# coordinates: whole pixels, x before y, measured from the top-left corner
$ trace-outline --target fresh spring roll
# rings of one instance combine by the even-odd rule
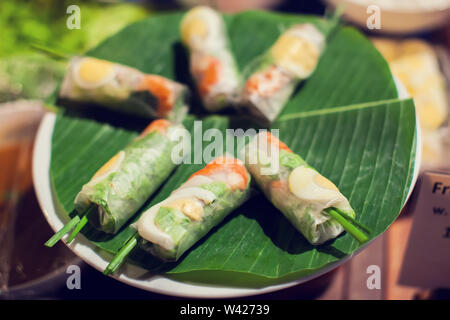
[[[63,81],[59,97],[77,102],[96,103],[113,110],[146,118],[165,118],[175,122],[181,122],[187,112],[186,100],[188,96],[188,91],[186,86],[158,75],[145,74],[136,69],[126,66],[95,58],[78,56],[71,59],[68,70]]]
[[[162,183],[169,175],[176,165],[172,159],[172,152],[175,146],[179,143],[178,139],[186,131],[181,124],[173,124],[167,120],[161,119],[152,122],[139,136],[102,166],[95,174],[88,183],[84,185],[75,200],[75,209],[80,213],[86,212],[93,205],[95,209],[88,217],[90,223],[103,232],[114,234],[131,218],[150,196]]]
[[[354,218],[356,214],[346,198],[333,183],[307,164],[299,155],[295,154],[283,143],[276,137],[267,132],[262,132],[252,139],[245,149],[245,161],[247,168],[268,199],[278,208],[293,225],[312,245],[318,245],[336,237],[344,230],[342,226],[327,214],[326,209],[334,207]],[[277,160],[280,166],[272,166],[272,173],[269,167]]]
[[[266,123],[270,123],[275,119],[289,99],[299,82],[309,77],[315,69],[321,55],[325,47],[326,39],[325,35],[312,24],[297,24],[284,31],[274,44],[260,59],[255,69],[247,79],[242,91],[241,106],[260,120]]]
[[[220,110],[228,104],[233,103],[237,97],[240,81],[237,66],[231,51],[225,25],[221,15],[217,12],[210,8],[201,6],[191,9],[186,13],[181,22],[180,29],[182,41],[187,48],[190,54],[190,69],[205,108],[212,112]]]
[[[153,206],[142,215],[137,224],[138,232],[142,240],[140,244],[143,249],[164,260],[177,260],[187,250],[210,231],[213,227],[217,225],[231,212],[242,204],[249,196],[250,175],[241,161],[230,156],[217,158],[191,176],[186,182],[177,189],[165,200]]]

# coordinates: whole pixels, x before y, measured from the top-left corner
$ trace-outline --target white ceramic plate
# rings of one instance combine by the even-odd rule
[[[379,9],[381,26],[380,29],[375,29],[369,30],[375,32],[402,35],[416,33],[422,33],[443,26],[448,23],[450,15],[450,0],[440,1],[432,1],[428,0],[428,6],[425,5],[425,1],[401,1],[396,6],[396,1],[366,0],[325,0],[323,1],[335,8],[339,5],[344,6],[344,16],[350,21],[367,30],[367,22]]]
[[[117,273],[111,276],[118,280],[138,288],[162,294],[195,298],[226,298],[248,296],[272,292],[306,282],[322,275],[337,267],[365,248],[370,243],[367,243],[352,255],[338,261],[314,274],[290,282],[258,288],[232,287],[217,286],[201,284],[187,283],[173,280],[163,275],[152,275],[142,268],[125,263]],[[52,113],[47,113],[40,126],[36,139],[33,158],[33,181],[39,203],[48,222],[55,232],[68,222],[68,216],[58,209],[52,191],[50,175],[51,139],[56,116]],[[102,272],[111,260],[113,256],[97,247],[80,234],[76,238],[68,247],[88,264]],[[408,199],[418,176],[421,156],[421,145],[420,132],[416,132],[418,137],[414,177],[408,195]],[[407,97],[406,91],[401,84],[397,83],[400,98]]]

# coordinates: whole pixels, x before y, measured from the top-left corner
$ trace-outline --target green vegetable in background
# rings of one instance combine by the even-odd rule
[[[12,101],[20,98],[31,99],[44,99],[54,92],[56,87],[62,80],[65,70],[65,64],[59,61],[55,61],[42,55],[36,54],[21,54],[0,59],[0,102]]]
[[[30,43],[37,42],[42,43],[50,47],[72,53],[80,53],[96,45],[102,40],[121,29],[130,23],[144,18],[149,12],[143,7],[132,4],[112,4],[98,3],[91,1],[69,0],[37,0],[33,1],[19,0],[1,0],[0,5],[0,30],[2,30],[2,41],[0,41],[0,57],[34,51],[30,47]],[[81,29],[69,30],[65,24],[69,16],[66,12],[68,5],[79,5],[81,12]]]
[[[134,21],[142,19],[149,14],[145,8],[132,4],[100,4],[92,1],[52,0],[36,0],[32,1],[20,0],[0,0],[0,28],[1,32],[0,49],[0,102],[3,102],[20,98],[31,99],[44,99],[55,90],[56,84],[60,82],[64,73],[64,64],[51,59],[35,52],[30,44],[39,43],[56,50],[72,54],[83,53],[88,49],[96,45],[105,38],[121,29],[126,25]],[[69,30],[66,25],[66,21],[69,16],[66,12],[67,8],[71,3],[79,6],[81,10],[81,29]]]

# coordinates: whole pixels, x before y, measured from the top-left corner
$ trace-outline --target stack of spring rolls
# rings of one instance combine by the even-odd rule
[[[276,137],[265,131],[253,138],[241,152],[242,161],[228,154],[217,158],[195,173],[166,199],[146,210],[134,225],[135,234],[108,266],[107,272],[115,271],[126,255],[136,246],[164,260],[177,260],[229,214],[249,198],[251,176],[265,195],[312,245],[318,245],[335,238],[344,231],[343,226],[330,215],[329,209],[337,210],[351,220],[356,216],[349,202],[333,183],[311,167]],[[75,200],[75,209],[79,214],[46,244],[51,246],[74,227],[69,242],[87,221],[103,232],[116,234],[134,215],[177,166],[171,157],[175,147],[185,136],[185,129],[180,123],[187,111],[186,100],[188,90],[184,85],[157,75],[145,74],[133,68],[98,59],[86,57],[74,57],[71,62],[60,92],[60,97],[82,102],[96,102],[113,109],[131,113],[144,117],[163,118],[152,122],[138,137],[101,167],[82,188]],[[289,99],[297,84],[312,74],[325,47],[325,35],[311,24],[296,24],[285,30],[271,47],[259,59],[249,74],[243,79],[232,54],[225,24],[220,14],[208,7],[198,7],[187,12],[180,24],[181,38],[190,55],[190,69],[205,108],[211,111],[218,111],[228,105],[238,105],[265,122],[272,122]],[[275,163],[277,168],[271,171],[270,166]]]
[[[73,228],[75,228],[68,240],[70,243],[87,222],[102,232],[116,234],[124,224],[132,218],[139,209],[167,178],[177,165],[172,158],[174,148],[185,139],[186,131],[181,124],[176,124],[164,119],[158,119],[149,124],[141,134],[102,166],[82,188],[76,197],[74,203],[75,210],[78,214],[50,239],[45,244],[51,247]]]
[[[268,51],[256,59],[256,63],[249,74],[241,75],[237,70],[236,63],[232,54],[224,22],[221,15],[209,7],[197,7],[187,12],[181,23],[181,30],[182,40],[190,54],[190,64],[191,72],[204,105],[209,111],[217,111],[228,105],[233,105],[248,112],[264,123],[271,123],[278,115],[300,81],[308,78],[315,69],[325,46],[325,35],[312,24],[296,24],[284,31]]]
[[[180,24],[181,39],[189,54],[190,70],[204,107],[211,112],[216,112],[228,106],[233,106],[242,111],[249,113],[264,124],[270,124],[282,110],[298,84],[309,77],[315,69],[326,44],[326,35],[312,24],[306,23],[293,25],[283,32],[271,47],[253,62],[249,72],[241,75],[232,52],[225,24],[221,14],[208,7],[197,7],[187,11]],[[147,118],[165,118],[174,122],[181,122],[187,112],[188,88],[184,85],[159,75],[147,74],[133,68],[104,60],[88,57],[76,57],[71,60],[60,91],[60,98],[80,102],[91,102],[99,104],[110,109]]]

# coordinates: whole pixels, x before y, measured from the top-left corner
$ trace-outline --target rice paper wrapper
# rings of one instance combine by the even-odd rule
[[[249,65],[244,73],[245,83],[243,87],[240,108],[253,115],[262,123],[268,125],[273,122],[280,113],[299,83],[309,77],[315,69],[325,45],[325,36],[317,28],[310,24],[306,23],[304,24],[297,24],[284,31],[270,49],[261,56],[257,58]]]
[[[189,97],[188,87],[174,81],[155,75],[145,74],[136,69],[126,66],[99,59],[78,56],[71,59],[59,93],[60,98],[78,102],[98,104],[105,108],[119,112],[146,118],[166,118],[174,122],[181,122],[188,111],[186,102]]]
[[[214,181],[208,184],[197,183],[189,181],[173,192],[171,196],[183,188],[189,188],[198,187],[210,191],[216,197],[212,202],[204,206],[203,211],[202,220],[198,221],[190,221],[183,225],[180,230],[182,235],[174,241],[172,249],[168,249],[141,238],[140,243],[140,247],[153,255],[158,257],[163,260],[172,261],[176,261],[189,249],[209,232],[213,228],[221,223],[231,212],[237,208],[248,199],[250,192],[250,178],[244,190],[238,189],[231,190],[225,183],[218,181]],[[158,208],[158,216],[160,213],[161,208]]]
[[[253,79],[249,79],[249,80],[244,88],[240,105],[240,110],[250,114],[255,117],[256,120],[265,125],[269,125],[274,121],[285,105],[294,91],[296,86],[300,81],[288,75],[278,68],[273,66],[271,66],[252,75]],[[272,77],[273,81],[277,81],[277,84],[269,83],[266,85],[266,90],[264,94],[253,92],[248,88],[251,84],[252,81],[258,81],[259,78],[265,78],[267,77]]]
[[[172,149],[179,142],[170,135],[182,126],[170,126],[166,134],[154,131],[143,137],[135,140],[103,166],[88,183],[84,185],[75,200],[75,209],[80,213],[85,212],[90,205],[94,205],[98,210],[88,219],[96,228],[107,233],[116,233],[137,211],[169,175],[176,166],[172,159]]]
[[[311,244],[318,245],[335,238],[344,231],[343,227],[324,211],[328,208],[334,207],[341,210],[350,216],[354,217],[355,213],[345,196],[327,179],[310,166],[299,156],[289,151],[279,149],[277,154],[271,153],[271,148],[265,144],[256,143],[260,139],[254,138],[245,148],[245,154],[243,154],[247,168],[256,182],[270,201],[274,204],[292,224]],[[270,172],[270,161],[279,161],[279,166]],[[300,186],[294,194],[291,189],[292,183]],[[290,176],[294,170],[299,172],[294,176]],[[274,159],[271,158],[270,154],[274,154]]]
[[[216,112],[231,104],[235,104],[239,97],[239,93],[240,79],[237,67],[233,56],[231,52],[227,47],[222,50],[212,53],[206,53],[193,50],[190,55],[190,70],[196,83],[197,89],[204,105],[205,109],[211,112]]]
[[[231,50],[226,28],[222,15],[209,7],[201,6],[189,10],[184,16],[180,24],[180,31],[182,40],[189,52],[190,56],[190,71],[196,83],[197,89],[202,99],[203,104],[206,109],[211,112],[217,111],[236,101],[239,95],[240,79],[238,68]]]

